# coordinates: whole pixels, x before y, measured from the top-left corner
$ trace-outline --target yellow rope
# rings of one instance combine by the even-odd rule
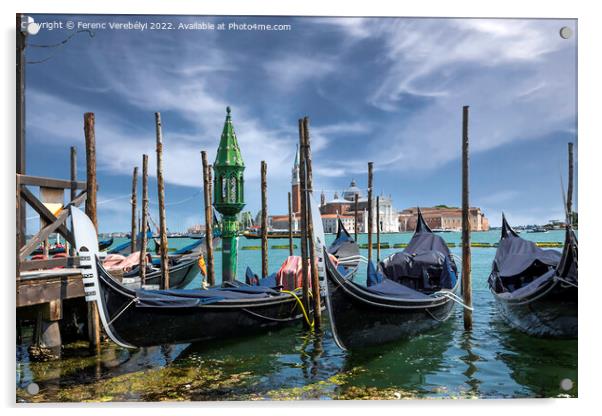
[[[314,321],[310,322],[309,319],[308,315],[304,306],[302,302],[298,296],[293,292],[295,291],[290,291],[281,289],[281,292],[290,294],[291,295],[295,298],[300,306],[307,323],[310,327],[310,331],[311,329],[313,332],[314,326]],[[296,290],[300,289],[298,288],[299,289],[294,289]]]

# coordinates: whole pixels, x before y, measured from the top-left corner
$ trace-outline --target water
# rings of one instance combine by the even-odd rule
[[[322,335],[306,333],[300,327],[290,327],[261,336],[195,345],[173,345],[127,351],[107,342],[100,357],[90,357],[86,352],[85,343],[66,345],[61,361],[39,363],[29,362],[27,343],[17,347],[17,398],[26,401],[121,401],[166,400],[349,399],[451,398],[568,397],[577,397],[577,341],[532,338],[511,329],[498,318],[486,281],[495,252],[495,248],[472,248],[474,325],[471,333],[464,333],[460,307],[450,320],[435,330],[414,338],[359,352],[343,352],[335,346],[327,321]],[[255,272],[261,269],[260,250],[241,250],[239,264],[250,265]],[[563,231],[554,231],[543,234],[520,234],[534,241],[563,241]],[[269,255],[269,270],[276,270],[289,253],[284,249],[271,249]],[[499,239],[499,231],[473,233],[471,241],[493,243]],[[381,235],[381,242],[408,243],[412,233]],[[460,233],[442,233],[442,237],[449,242],[460,243]],[[40,393],[29,395],[26,388],[33,381],[40,387]],[[260,246],[260,240],[241,239],[240,246]],[[559,385],[563,379],[573,380],[572,390],[564,391]],[[172,240],[174,248],[185,245],[189,240]],[[287,244],[287,240],[270,240],[268,246]],[[381,251],[383,257],[399,249],[386,249]],[[200,284],[200,277],[190,285],[197,288]],[[367,236],[361,234],[359,243],[367,242]],[[451,248],[454,254],[460,255],[461,248]],[[239,267],[239,277],[243,276],[245,267]],[[216,270],[220,270],[218,251]],[[334,236],[327,236],[328,243]]]

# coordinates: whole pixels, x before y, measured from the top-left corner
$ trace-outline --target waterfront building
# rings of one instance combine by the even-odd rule
[[[350,215],[324,214],[320,217],[322,218],[324,233],[336,233],[338,230],[338,218],[342,221],[343,225],[348,232],[352,233],[355,227],[355,220],[354,216]]]
[[[462,209],[455,207],[438,206],[434,207],[419,207],[427,224],[432,230],[460,231],[462,227]],[[472,231],[489,231],[489,221],[479,207],[471,207],[469,210],[469,219]],[[402,210],[399,214],[400,231],[414,231],[417,220],[417,207],[413,207]]]
[[[324,227],[326,232],[326,224],[330,219],[329,215],[350,216],[354,218],[353,227],[355,227],[355,196],[358,195],[358,232],[363,233],[367,232],[368,226],[368,199],[357,185],[356,181],[352,180],[348,188],[342,192],[342,198],[336,191],[333,199],[327,202],[323,196],[321,200],[320,213],[321,211]],[[380,232],[395,232],[399,231],[399,224],[398,215],[393,206],[392,196],[388,195],[380,194],[380,221],[376,221],[376,196],[373,196],[372,205],[372,211],[374,216],[373,227],[373,232],[377,232],[377,227],[380,226]]]

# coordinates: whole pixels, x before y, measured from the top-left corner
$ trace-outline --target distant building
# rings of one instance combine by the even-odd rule
[[[457,231],[461,230],[462,224],[462,210],[459,208],[440,206],[442,207],[421,207],[420,209],[427,224],[431,229],[438,230],[448,230]],[[489,231],[489,222],[480,208],[474,207],[469,208],[469,218],[472,231]],[[399,215],[400,231],[414,231],[417,220],[417,207],[404,209]]]
[[[335,192],[333,199],[327,202],[323,193],[321,196],[321,202],[320,211],[322,215],[325,233],[327,228],[326,223],[331,219],[330,215],[349,216],[353,218],[353,227],[349,231],[353,231],[355,227],[355,196],[358,195],[358,232],[363,233],[367,232],[368,228],[368,199],[364,195],[353,179],[348,188],[344,190],[341,197]],[[379,195],[379,202],[380,210],[379,221],[377,221],[376,210],[376,196],[373,196],[372,203],[372,210],[374,214],[373,232],[377,232],[377,227],[380,226],[380,232],[395,232],[399,231],[399,225],[398,216],[392,204],[392,200],[391,196]]]
[[[188,228],[187,231],[188,234],[204,234],[205,232],[205,224],[195,224]]]
[[[325,233],[336,233],[338,230],[338,218],[342,221],[343,225],[348,232],[352,233],[355,228],[355,220],[354,216],[350,215],[324,214],[321,216],[323,224],[323,229]]]

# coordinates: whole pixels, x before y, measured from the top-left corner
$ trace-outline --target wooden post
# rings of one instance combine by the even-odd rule
[[[380,219],[380,198],[381,197],[377,196],[376,201],[376,216],[377,222],[376,220],[377,230],[377,264],[380,260],[380,252],[381,248],[380,243],[380,231],[381,226]]]
[[[357,192],[354,196],[354,202],[355,222],[354,237],[356,242],[358,242],[358,238],[359,220],[359,216],[358,211],[359,207],[358,200],[358,196]]]
[[[133,171],[131,204],[132,205],[131,216],[131,253],[137,252],[137,225],[136,221],[137,207],[137,187],[138,171],[138,167],[136,166]]]
[[[215,286],[214,258],[213,249],[213,220],[211,194],[211,166],[208,164],[206,151],[201,151],[202,164],[203,168],[204,212],[205,216],[205,233],[206,257],[207,283],[211,286]]]
[[[261,161],[261,227],[262,231],[261,238],[262,271],[262,277],[268,277],[268,228],[267,205],[267,165],[265,161]]]
[[[313,226],[312,212],[310,208],[311,200],[306,199],[308,241],[311,278],[314,318],[314,329],[320,329],[321,323],[321,301],[319,276],[317,268],[317,259],[315,251],[315,240]],[[305,155],[304,160],[306,167],[306,185],[307,195],[313,195],[313,177],[312,160],[310,144],[309,125],[309,120],[306,116],[303,121],[304,139],[302,149]],[[322,221],[319,217],[316,221]]]
[[[293,228],[292,207],[292,197],[291,192],[288,192],[288,214],[289,232],[288,236],[289,240],[289,256],[293,256],[294,252],[293,237]]]
[[[471,265],[471,256],[470,233],[471,229],[469,215],[469,147],[468,126],[469,106],[463,106],[462,134],[462,289],[464,300],[464,304],[469,307],[472,307]],[[472,311],[466,308],[463,309],[464,327],[467,331],[472,330]]]
[[[25,108],[25,69],[26,67],[24,50],[26,46],[27,35],[22,29],[21,20],[22,22],[21,14],[17,12],[16,17],[16,122],[16,174],[26,174],[26,158],[25,117],[26,113]],[[20,185],[17,184],[17,231],[16,236],[17,276],[19,272],[19,253],[21,248],[25,245],[26,233],[26,207],[20,195]]]
[[[77,151],[75,146],[70,146],[70,178],[71,182],[70,193],[70,197],[69,201],[75,200],[77,189]],[[75,248],[70,243],[68,252],[70,256],[75,256]]]
[[[302,301],[306,311],[310,310],[309,292],[308,265],[307,227],[307,222],[306,183],[306,175],[305,152],[303,151],[304,133],[304,128],[303,119],[299,119],[298,122],[299,126],[300,156],[299,164],[300,190],[300,217],[301,223],[300,227],[301,235],[300,241],[302,265]],[[304,326],[309,329],[309,324],[304,321]]]
[[[84,114],[84,128],[86,152],[86,173],[87,177],[86,188],[86,197],[85,212],[95,226],[96,232],[98,232],[97,209],[96,210],[97,199],[96,162],[95,135],[95,114],[89,112]],[[96,354],[100,353],[100,324],[97,306],[95,302],[87,302],[88,312],[88,332],[91,348]]]
[[[568,145],[568,183],[567,198],[566,202],[567,206],[566,209],[568,217],[567,221],[570,221],[570,225],[573,225],[572,205],[573,197],[573,189],[574,173],[573,150],[573,143],[569,142]]]
[[[146,284],[146,268],[147,264],[146,260],[147,254],[147,232],[148,226],[147,221],[149,205],[148,190],[148,155],[143,154],[142,167],[142,214],[140,230],[141,232],[141,241],[140,245],[141,249],[140,256],[140,271],[141,285]]]
[[[373,176],[373,162],[368,162],[368,262],[371,262],[372,258],[372,233],[373,221],[372,198]]]
[[[164,289],[169,289],[169,264],[168,251],[167,228],[165,215],[164,186],[162,163],[163,140],[162,133],[161,116],[159,112],[155,112],[156,130],[156,141],[157,163],[157,173],[158,193],[160,228],[160,240],[161,272],[162,276],[161,287]]]

